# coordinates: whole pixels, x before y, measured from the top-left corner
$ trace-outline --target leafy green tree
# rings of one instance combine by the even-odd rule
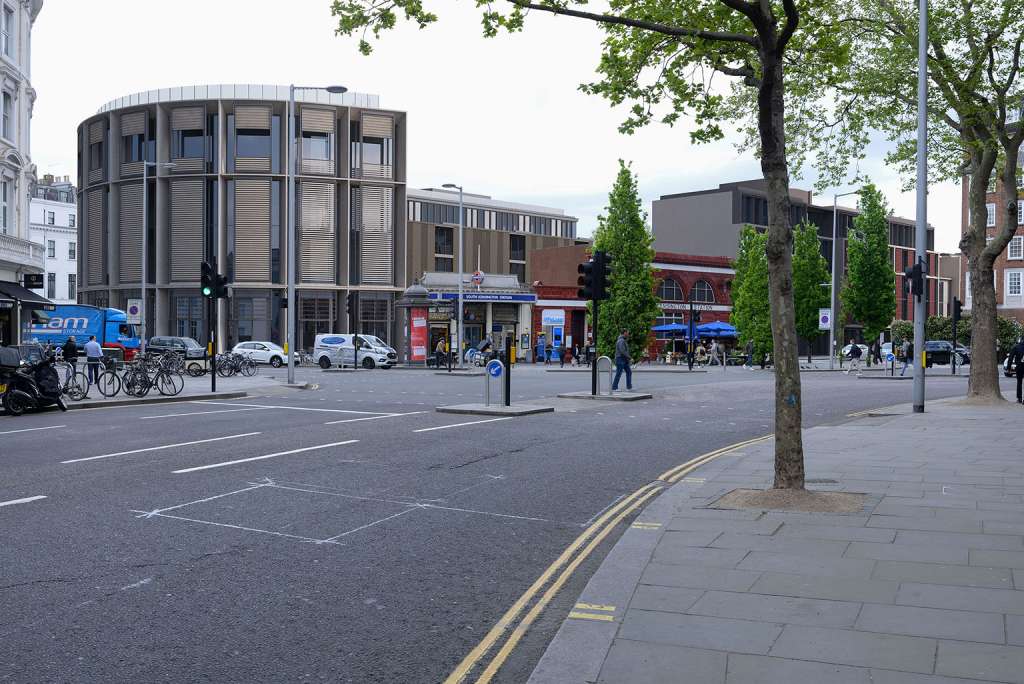
[[[646,224],[646,215],[642,210],[636,179],[627,164],[620,160],[620,168],[606,208],[607,214],[598,218],[598,227],[594,236],[594,249],[610,254],[613,258],[608,300],[600,302],[597,342],[599,353],[613,356],[616,339],[623,329],[628,330],[631,358],[639,358],[648,345],[652,326],[659,313],[658,300],[654,293],[656,284],[651,263],[654,257],[653,238]]]
[[[792,235],[789,187],[790,162],[801,163],[803,156],[787,156],[786,106],[796,106],[812,123],[802,129],[813,139],[830,126],[831,110],[815,106],[831,86],[845,81],[849,53],[842,45],[849,27],[837,24],[832,13],[837,3],[808,0],[692,0],[684,3],[659,0],[615,0],[603,11],[589,11],[589,0],[474,0],[482,16],[484,35],[495,36],[500,30],[521,31],[528,13],[545,13],[597,23],[605,33],[597,81],[583,86],[583,91],[606,98],[612,106],[627,105],[628,116],[619,129],[628,134],[655,120],[671,125],[687,114],[692,124],[690,139],[697,144],[724,138],[723,121],[747,122],[760,159],[768,206],[767,255],[775,369],[775,488],[804,488],[801,388],[792,281]],[[336,34],[360,37],[359,49],[366,54],[372,49],[368,39],[395,27],[400,15],[422,28],[437,21],[437,16],[427,9],[428,0],[332,0],[331,13],[338,19]],[[787,95],[786,70],[802,73],[797,90]],[[728,97],[721,85],[721,77],[732,78],[737,97]]]
[[[772,351],[772,332],[769,299],[769,274],[766,252],[767,234],[758,232],[753,226],[747,225],[741,230],[734,267],[735,273],[731,288],[732,306],[730,321],[737,330],[741,344],[752,341],[754,345],[754,356],[759,359]]]
[[[822,255],[816,226],[805,221],[794,229],[795,239],[793,261],[793,287],[796,312],[796,333],[808,342],[808,362],[811,361],[810,343],[823,332],[819,329],[819,309],[829,306],[829,290],[827,286],[831,278],[826,260]]]
[[[896,312],[895,280],[889,244],[889,214],[882,193],[872,184],[867,184],[860,192],[861,201],[860,214],[854,218],[853,225],[847,236],[848,276],[841,292],[844,314],[863,325],[864,339],[859,342],[868,343],[876,339],[881,331],[889,327]]]

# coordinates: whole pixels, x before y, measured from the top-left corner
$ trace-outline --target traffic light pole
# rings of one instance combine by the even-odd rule
[[[217,317],[217,298],[209,298],[207,303],[208,309],[208,319],[210,322],[210,328],[209,335],[211,355],[210,372],[211,370],[211,392],[216,392],[216,381],[217,373],[216,365],[217,347],[216,343]]]
[[[921,360],[919,368],[915,359],[915,372],[913,378],[913,412],[923,414],[925,402],[925,319],[927,315],[927,291],[925,278],[927,274],[927,168],[928,141],[927,136],[927,49],[928,44],[927,13],[928,0],[919,0],[919,18],[917,108],[918,119],[917,126],[916,167],[917,201],[915,243],[916,263],[922,267],[922,283],[914,304],[914,350]]]
[[[592,302],[592,331],[594,352],[591,359],[591,384],[592,396],[598,395],[598,371],[597,366],[598,334],[599,300],[595,298]]]

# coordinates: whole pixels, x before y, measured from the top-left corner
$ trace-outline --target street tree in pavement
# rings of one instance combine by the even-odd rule
[[[597,346],[600,354],[614,356],[615,342],[622,329],[629,330],[630,355],[634,359],[639,359],[648,343],[654,321],[659,314],[658,300],[654,293],[655,279],[651,265],[654,255],[652,235],[646,224],[646,215],[641,209],[641,202],[636,179],[629,166],[620,160],[620,166],[606,209],[606,214],[598,217],[598,227],[594,235],[593,248],[610,254],[613,260],[608,299],[600,303]]]
[[[735,273],[731,287],[732,312],[729,319],[738,332],[741,344],[753,341],[755,358],[761,358],[772,350],[771,315],[769,301],[769,280],[766,250],[767,234],[759,232],[751,225],[747,225],[741,230],[734,267]]]
[[[860,213],[854,218],[853,225],[847,236],[848,274],[841,292],[843,313],[863,325],[863,344],[876,339],[881,331],[889,327],[893,320],[896,310],[895,281],[889,237],[889,215],[883,194],[872,184],[866,184],[860,192]]]
[[[474,0],[482,14],[484,35],[493,36],[500,30],[521,31],[528,12],[545,13],[596,23],[605,33],[597,81],[583,86],[583,91],[603,97],[615,106],[629,103],[628,116],[619,129],[627,134],[656,120],[670,125],[687,116],[693,143],[722,139],[724,122],[744,120],[756,131],[756,147],[762,170],[768,206],[767,246],[775,373],[775,488],[804,488],[801,390],[792,277],[793,237],[790,214],[789,178],[791,161],[787,156],[787,107],[793,107],[809,123],[799,130],[814,141],[829,118],[830,109],[814,106],[831,86],[846,79],[845,28],[833,22],[834,3],[827,0],[692,0],[684,3],[659,0],[616,0],[601,11],[589,11],[588,0]],[[437,21],[426,0],[332,0],[331,9],[338,35],[360,35],[359,49],[365,54],[373,50],[368,39],[394,27],[400,15],[422,28]],[[733,79],[734,91],[748,94],[740,106],[721,86],[723,77]],[[797,93],[787,93],[787,72],[802,71]]]
[[[968,180],[969,224],[959,243],[970,273],[972,354],[968,397],[1001,401],[996,350],[998,331],[993,262],[1004,251],[1016,228],[1018,154],[1024,138],[1024,128],[1018,124],[1023,91],[1020,73],[1021,48],[1024,37],[1024,2],[1020,0],[929,0],[928,49],[929,182]],[[853,0],[843,6],[851,60],[849,82],[837,85],[836,111],[847,121],[847,131],[880,130],[896,145],[886,161],[896,166],[911,185],[916,161],[918,12],[916,0]],[[997,224],[992,231],[986,228],[986,191],[994,172],[999,177],[1002,200],[997,206]],[[847,146],[834,157],[833,170],[840,170]],[[862,134],[845,138],[863,140]]]
[[[806,221],[795,227],[795,241],[793,259],[793,284],[796,313],[796,326],[797,334],[808,342],[808,362],[811,361],[811,342],[823,333],[819,325],[819,309],[829,306],[829,291],[828,287],[831,278],[827,262],[822,255],[817,226]]]

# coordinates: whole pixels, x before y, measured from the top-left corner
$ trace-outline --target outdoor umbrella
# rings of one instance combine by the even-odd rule
[[[733,338],[737,336],[737,331],[733,326],[727,323],[719,322],[710,322],[696,327],[697,334],[702,337],[725,338]]]

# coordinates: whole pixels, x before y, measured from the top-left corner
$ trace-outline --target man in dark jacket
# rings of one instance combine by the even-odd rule
[[[64,361],[72,365],[72,373],[78,369],[76,367],[79,350],[74,336],[70,336],[62,347],[62,354]]]
[[[1010,356],[1010,364],[1016,367],[1015,373],[1017,382],[1016,397],[1018,403],[1024,403],[1024,396],[1022,396],[1022,387],[1024,387],[1024,337],[1021,337],[1011,351]]]
[[[627,391],[632,391],[632,382],[630,360],[631,362],[628,344],[628,330],[623,329],[615,344],[615,358],[616,372],[613,380],[612,387],[613,391],[617,390],[622,373],[625,372],[626,376]]]

